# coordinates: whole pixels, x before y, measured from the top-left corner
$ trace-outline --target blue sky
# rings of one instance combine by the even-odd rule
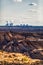
[[[43,0],[0,0],[0,25],[2,25],[6,24],[6,21],[10,21],[11,23],[11,21],[15,24],[13,25],[23,24],[36,25],[43,25]],[[32,4],[34,5],[29,5]]]

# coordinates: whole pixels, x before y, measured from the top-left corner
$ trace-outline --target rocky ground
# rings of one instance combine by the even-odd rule
[[[1,55],[4,54],[4,56],[6,57],[5,54],[8,54],[9,55],[11,53],[11,55],[14,53],[15,54],[14,56],[14,58],[12,58],[12,60],[15,58],[17,52],[18,53],[18,56],[19,54],[25,54],[23,56],[25,55],[25,56],[28,56],[24,60],[26,60],[29,61],[30,64],[30,60],[33,63],[34,59],[35,59],[35,62],[36,62],[36,58],[39,61],[39,60],[43,60],[43,33],[40,32],[40,33],[23,33],[21,32],[21,33],[15,33],[10,31],[9,32],[5,32],[4,31],[2,32],[2,31],[0,32],[0,50],[2,51],[0,52],[0,57]],[[22,56],[20,55],[20,60]],[[10,60],[9,58],[6,58]],[[26,59],[28,57],[28,59]],[[28,63],[27,65],[29,65]],[[18,58],[19,56],[17,57]],[[9,64],[12,65],[12,64]],[[6,53],[6,52],[8,52]],[[1,54],[1,53],[3,53]],[[28,60],[28,59],[30,59]],[[18,62],[18,60],[17,61]],[[7,63],[6,61],[5,61]],[[40,65],[42,65],[40,64]],[[4,51],[4,52],[3,51]],[[9,56],[8,56],[9,57]],[[11,57],[11,56],[10,56]],[[0,61],[1,61],[1,60]],[[9,62],[10,62],[10,61]],[[39,62],[38,62],[39,63]],[[26,63],[25,63],[26,64]],[[14,65],[14,64],[13,65]],[[19,65],[19,64],[18,64]],[[33,64],[34,65],[34,64]]]

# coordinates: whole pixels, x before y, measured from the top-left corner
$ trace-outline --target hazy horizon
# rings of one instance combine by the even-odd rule
[[[0,0],[0,25],[5,25],[6,23],[6,21],[10,21],[11,22],[15,25],[24,24],[26,24],[34,26],[43,26],[43,0]],[[31,4],[32,4],[32,5],[31,6]]]

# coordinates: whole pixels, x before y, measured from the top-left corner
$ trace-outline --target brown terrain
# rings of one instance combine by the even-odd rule
[[[0,35],[0,65],[43,65],[43,33],[39,32],[41,33],[21,33],[23,32],[19,33],[11,32],[12,31],[8,32],[3,32],[5,31],[2,32],[1,30]]]

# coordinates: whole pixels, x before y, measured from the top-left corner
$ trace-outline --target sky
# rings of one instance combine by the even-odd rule
[[[37,26],[43,26],[43,0],[0,0],[0,25],[5,25],[7,20],[8,22],[9,20],[9,24],[11,21],[14,25],[25,24]]]

